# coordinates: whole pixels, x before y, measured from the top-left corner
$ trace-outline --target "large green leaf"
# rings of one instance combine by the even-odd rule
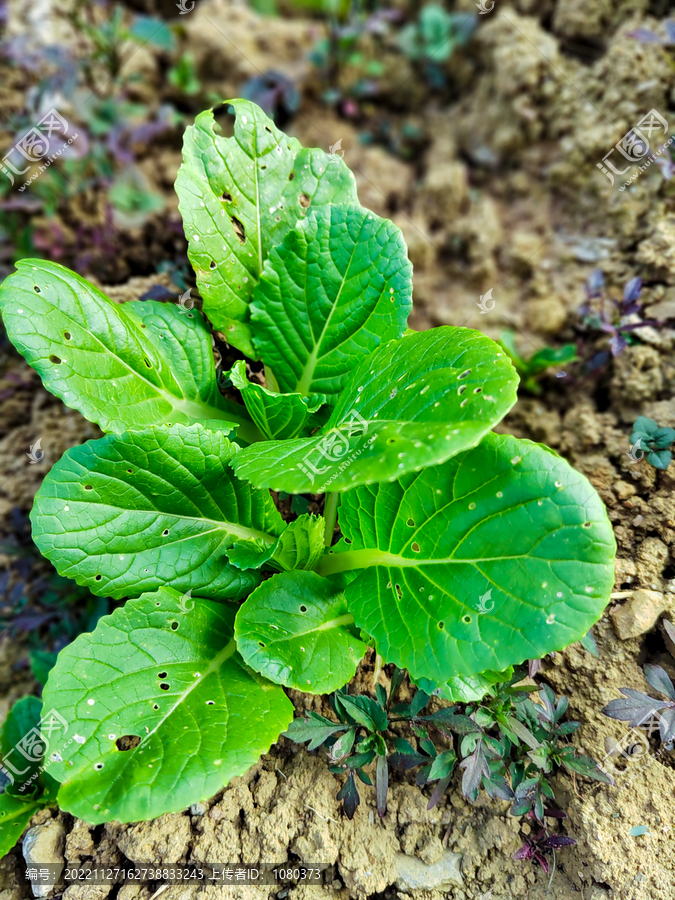
[[[445,326],[387,343],[361,362],[349,380],[327,424],[313,437],[281,442],[258,442],[239,453],[233,464],[238,475],[254,484],[295,493],[345,490],[363,484],[393,480],[406,473],[439,463],[475,445],[501,419],[516,401],[517,374],[506,356],[496,343],[475,330]]]
[[[393,223],[355,205],[329,205],[315,211],[288,233],[282,244],[272,250],[253,296],[251,315],[255,346],[275,375],[281,391],[302,393],[321,392],[334,402],[358,363],[383,343],[402,336],[412,307],[412,269],[401,232]]]
[[[358,203],[354,177],[342,161],[316,149],[303,149],[296,138],[287,137],[255,104],[245,100],[228,100],[235,112],[234,135],[225,139],[216,133],[219,128],[210,109],[200,114],[184,134],[183,161],[175,185],[189,246],[188,255],[195,270],[206,313],[214,326],[224,332],[228,342],[251,357],[255,357],[249,324],[249,302],[269,252],[308,211],[329,202]]]
[[[21,837],[32,816],[41,808],[39,803],[32,799],[27,799],[7,793],[1,793],[0,798],[0,859],[4,858],[7,853],[13,848]]]
[[[241,607],[236,617],[235,634],[238,649],[247,664],[276,683],[313,693],[329,693],[342,686],[351,679],[367,647],[355,634],[352,615],[348,612],[343,591],[328,580],[306,570],[276,574],[255,590]]]
[[[248,412],[258,428],[267,438],[282,440],[291,439],[303,434],[308,434],[315,414],[327,400],[324,394],[312,394],[306,397],[299,393],[282,394],[250,382],[246,375],[246,363],[239,359],[228,374],[233,386],[240,391]]]
[[[227,550],[239,542],[273,545],[285,526],[268,492],[258,491],[238,480],[227,463],[238,449],[221,434],[196,426],[174,425],[106,437],[68,450],[45,479],[37,495],[31,516],[34,540],[43,554],[52,561],[59,572],[90,588],[94,593],[118,598],[166,584],[210,598],[242,598],[260,581],[258,572],[243,572],[227,564]]]
[[[153,594],[146,594],[101,619],[93,633],[81,635],[61,652],[44,691],[45,708],[53,708],[68,721],[74,740],[62,751],[63,761],[52,764],[50,771],[62,784],[58,798],[62,808],[94,824],[114,819],[125,822],[147,819],[178,810],[213,795],[233,777],[244,773],[275,740],[292,719],[293,707],[280,688],[252,673],[239,658],[233,636],[234,609],[228,605],[195,599],[189,613],[184,610],[179,592],[166,587]]]
[[[343,495],[339,518],[344,540],[318,565],[321,575],[355,568],[364,570],[346,587],[347,602],[358,626],[374,637],[380,655],[409,670],[413,677],[443,682],[453,677],[498,670],[564,647],[583,636],[604,611],[613,582],[614,536],[603,505],[590,483],[553,452],[540,445],[508,436],[488,435],[479,446],[441,465],[402,477],[398,482],[362,487]]]
[[[121,432],[129,429],[164,423],[218,420],[225,432],[240,425],[244,439],[253,440],[260,436],[245,410],[222,398],[215,384],[215,371],[209,332],[199,314],[193,311],[191,321],[176,308],[148,300],[140,316],[141,304],[117,305],[95,287],[63,266],[47,261],[28,259],[17,262],[17,271],[6,279],[0,288],[0,307],[9,338],[41,376],[46,388],[106,431]]]

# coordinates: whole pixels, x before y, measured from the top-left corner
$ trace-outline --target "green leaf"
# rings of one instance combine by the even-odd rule
[[[432,764],[428,779],[431,781],[445,778],[452,773],[457,760],[456,753],[452,750],[448,750],[439,754],[434,760]]]
[[[28,785],[30,795],[35,793],[33,775],[42,767],[45,744],[39,732],[39,726],[42,707],[42,701],[35,696],[25,696],[13,704],[4,722],[0,734],[0,765],[4,765],[6,773],[10,780],[7,791],[20,797],[19,789]]]
[[[599,658],[599,651],[594,637],[590,629],[580,640],[579,642],[586,651],[596,658]]]
[[[84,279],[56,263],[27,259],[17,262],[17,272],[7,277],[0,288],[0,307],[9,338],[39,374],[48,390],[106,431],[120,432],[150,425],[216,420],[226,432],[240,425],[244,439],[253,440],[260,436],[244,409],[222,399],[216,387],[214,361],[208,329],[196,311],[189,322],[175,307],[148,300],[144,310],[141,304],[117,305]]]
[[[386,713],[376,701],[366,695],[351,695],[339,693],[339,701],[349,716],[363,726],[371,731],[384,731],[388,726],[388,718]]]
[[[36,650],[29,653],[31,668],[36,679],[42,685],[46,684],[49,672],[55,663],[57,658],[58,654],[54,652]]]
[[[647,463],[648,462],[654,467],[661,470],[666,470],[671,462],[672,456],[671,452],[668,450],[663,450],[659,451],[652,451],[646,454]]]
[[[504,435],[488,435],[478,447],[439,466],[402,477],[399,482],[359,488],[343,495],[339,516],[344,539],[322,561],[318,570],[323,575],[362,568],[360,575],[346,586],[347,601],[357,625],[373,637],[380,655],[409,670],[413,678],[427,677],[437,682],[501,669],[564,647],[583,636],[604,611],[613,582],[614,536],[603,505],[590,483],[553,452],[537,444]],[[479,602],[487,589],[492,589],[493,610],[482,615]]]
[[[240,390],[247,410],[255,424],[268,439],[288,440],[309,432],[313,416],[327,400],[324,394],[312,394],[306,397],[299,393],[280,394],[248,381],[246,374],[246,363],[239,359],[228,374],[233,385]]]
[[[474,330],[445,326],[407,336],[382,346],[358,365],[325,426],[314,437],[282,442],[262,442],[244,449],[233,462],[237,474],[255,485],[296,493],[346,490],[361,484],[390,481],[412,471],[440,463],[478,443],[516,402],[517,374],[506,356],[493,341]]]
[[[472,719],[468,716],[461,714],[456,714],[452,708],[442,708],[431,715],[423,717],[425,721],[430,721],[445,729],[462,735],[481,732],[480,726]]]
[[[382,219],[359,206],[331,205],[314,212],[287,234],[282,244],[272,250],[253,296],[251,316],[255,347],[274,372],[281,392],[324,393],[333,404],[357,363],[383,343],[402,336],[412,305],[412,269],[401,232],[390,220]]]
[[[189,247],[188,255],[195,271],[205,311],[213,325],[224,333],[228,342],[252,358],[256,356],[249,324],[249,303],[269,252],[308,211],[327,203],[358,203],[354,177],[342,161],[316,149],[303,149],[296,138],[285,136],[257,105],[245,100],[228,100],[236,115],[233,137],[224,138],[216,134],[217,127],[212,110],[202,112],[184,134],[183,160],[175,185]]]
[[[343,724],[333,723],[328,720],[321,721],[322,718],[310,712],[307,718],[298,717],[293,720],[288,728],[283,734],[296,743],[302,743],[309,740],[308,750],[315,750],[334,734],[340,731],[344,731],[348,726]]]
[[[502,729],[513,743],[517,744],[517,740],[514,740],[514,735],[533,750],[536,751],[541,747],[540,743],[529,730],[520,722],[512,716],[505,716],[505,721]]]
[[[256,491],[237,479],[227,464],[238,448],[221,435],[198,426],[173,425],[106,437],[68,450],[46,477],[36,497],[31,515],[34,541],[59,572],[100,595],[121,598],[133,592],[154,589],[168,582],[181,591],[193,590],[196,595],[220,599],[240,599],[260,582],[259,572],[243,572],[227,563],[227,550],[237,543],[260,542],[273,546],[285,526],[268,493]]]
[[[430,698],[424,690],[418,690],[414,695],[410,704],[410,716],[414,718],[427,706]]]
[[[545,347],[533,354],[527,363],[527,375],[537,375],[544,371],[551,366],[567,364],[578,360],[576,344],[566,344],[559,348]]]
[[[41,808],[39,803],[32,800],[18,797],[8,793],[0,793],[0,858],[4,858],[20,839],[33,814]]]
[[[487,671],[473,676],[464,677],[460,676],[451,677],[442,685],[425,678],[416,679],[416,684],[428,693],[449,701],[467,703],[480,700],[485,696],[494,684],[508,681],[513,673],[513,668],[509,667],[506,671],[502,672]]]
[[[235,632],[238,649],[247,664],[274,682],[315,694],[329,693],[346,684],[353,676],[359,661],[365,653],[367,646],[354,635],[353,618],[347,610],[343,591],[335,589],[329,580],[321,578],[313,572],[295,571],[278,574],[267,580],[250,595],[237,614]]]
[[[93,824],[114,819],[123,822],[143,820],[179,810],[213,795],[233,777],[244,773],[290,723],[294,709],[280,688],[250,672],[237,653],[233,633],[234,610],[227,605],[197,599],[191,612],[184,613],[179,592],[164,587],[154,594],[145,594],[101,619],[93,633],[81,635],[61,652],[44,693],[45,707],[57,710],[69,724],[75,740],[62,750],[63,762],[54,762],[49,771],[60,781],[59,806]]]
[[[561,760],[566,768],[570,771],[581,774],[593,780],[609,784],[613,784],[614,780],[611,776],[607,775],[599,766],[597,762],[587,755],[575,755],[573,748],[571,753],[565,755]]]
[[[262,436],[256,430],[246,409],[223,396],[218,389],[210,328],[199,310],[182,305],[149,301],[126,303],[121,307],[128,317],[137,320],[146,335],[162,353],[184,396],[205,406],[204,413],[196,419],[200,424],[212,426],[214,430],[225,430],[225,424],[215,419],[212,410],[219,410],[238,426],[238,436],[250,440],[257,440]]]
[[[151,16],[139,15],[135,17],[130,29],[131,34],[139,41],[169,52],[174,49],[174,38],[170,26],[161,19]]]
[[[274,568],[285,571],[297,569],[308,570],[314,569],[324,553],[324,532],[325,520],[321,517],[310,514],[303,514],[295,520],[289,523],[275,544],[270,547],[262,541],[236,544],[226,552],[229,560],[234,566],[242,569],[259,568],[266,563]]]
[[[634,433],[640,433],[652,436],[657,432],[659,427],[656,421],[647,417],[641,416],[635,420],[633,427]]]

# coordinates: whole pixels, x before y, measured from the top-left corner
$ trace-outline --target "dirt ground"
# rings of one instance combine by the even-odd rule
[[[660,619],[675,616],[675,467],[662,472],[629,457],[631,425],[639,414],[675,428],[675,186],[653,165],[622,193],[596,167],[614,144],[652,108],[667,120],[675,117],[675,63],[666,48],[636,41],[629,33],[642,26],[660,32],[667,5],[647,0],[499,0],[481,22],[469,52],[449,62],[457,97],[447,104],[425,95],[419,77],[386,60],[391,119],[415,125],[428,138],[424,152],[410,162],[358,141],[356,126],[321,103],[307,54],[322,27],[318,20],[262,19],[242,5],[219,0],[202,0],[183,26],[201,77],[223,96],[235,96],[244,78],[272,67],[304,82],[302,110],[286,128],[304,143],[327,149],[341,139],[345,161],[356,174],[361,203],[402,227],[414,267],[414,311],[409,324],[418,330],[440,324],[468,325],[496,338],[511,328],[525,356],[544,345],[578,341],[585,282],[593,268],[602,268],[610,294],[618,298],[628,278],[642,276],[645,316],[665,324],[638,330],[639,339],[592,374],[576,363],[563,378],[546,377],[540,396],[525,395],[498,429],[552,446],[590,479],[607,505],[618,543],[615,598],[595,630],[599,659],[576,645],[545,659],[539,678],[570,698],[570,717],[584,723],[575,741],[599,761],[605,756],[608,740],[623,738],[626,727],[599,714],[624,686],[648,691],[641,666],[656,662],[675,676]],[[338,782],[321,758],[282,740],[248,772],[206,803],[147,823],[91,827],[65,813],[45,810],[32,819],[46,850],[70,863],[166,865],[203,859],[328,863],[335,867],[331,887],[287,890],[245,887],[227,889],[234,900],[309,900],[321,891],[335,897],[431,900],[671,900],[675,895],[675,753],[657,749],[619,775],[615,788],[561,775],[553,782],[559,804],[569,815],[564,827],[578,844],[557,854],[553,876],[512,858],[529,826],[508,815],[508,804],[480,799],[475,807],[464,800],[458,785],[430,812],[423,792],[404,776],[396,776],[383,820],[375,812],[374,789],[362,788],[363,801],[351,823],[337,806]],[[6,343],[0,347],[0,390],[12,389],[0,413],[0,508],[7,536],[17,514],[26,517],[41,479],[66,448],[98,435],[98,430],[45,392],[38,379]],[[181,247],[173,185],[180,148],[160,145],[140,164],[167,202],[167,213],[129,234],[118,250],[118,271],[92,270],[116,300],[137,298],[153,284],[171,285],[166,276],[146,275],[163,249]],[[18,697],[36,690],[21,641],[5,636],[0,643],[0,716]],[[149,900],[158,886],[68,887],[65,900]],[[0,861],[0,900],[22,900],[32,893],[17,877],[23,861],[19,848]],[[148,92],[157,89],[159,73],[151,53],[143,51],[133,61]],[[198,889],[171,885],[162,900],[190,900]],[[39,436],[45,455],[40,465],[26,465],[25,454]],[[21,31],[30,16],[11,3],[10,27]],[[481,314],[478,301],[491,288],[495,308]],[[367,659],[356,677],[372,684],[372,661]],[[319,701],[293,693],[298,709]],[[630,828],[646,824],[650,833],[633,838]],[[208,887],[201,894],[220,898],[223,889]],[[605,348],[607,339],[595,334],[590,345]]]

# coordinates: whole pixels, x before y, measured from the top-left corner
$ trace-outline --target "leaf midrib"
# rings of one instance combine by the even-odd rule
[[[376,566],[395,567],[401,568],[453,564],[461,565],[529,558],[531,554],[521,554],[513,556],[484,557],[473,559],[431,558],[409,558],[378,549],[363,549],[325,555],[320,562],[317,570],[318,574],[325,576],[339,572]]]
[[[304,631],[295,631],[284,636],[275,637],[267,642],[271,645],[274,645],[294,640],[309,635],[330,630],[345,625],[349,625],[354,623],[354,616],[350,613],[346,613],[342,615],[323,623],[316,627],[311,627]]]
[[[264,542],[271,545],[277,542],[277,537],[250,527],[234,523],[227,520],[215,520],[204,517],[191,516],[168,512],[156,509],[130,509],[122,507],[115,507],[108,503],[101,503],[91,500],[77,500],[69,499],[68,503],[81,503],[88,506],[95,505],[100,508],[119,513],[134,513],[149,514],[174,519],[208,524],[216,526],[210,531],[225,530],[245,540],[251,540],[260,539]],[[199,535],[193,535],[189,537],[197,537],[208,532],[200,532]]]
[[[296,386],[295,390],[305,396],[309,394],[318,360],[318,353],[333,315],[336,310],[357,250],[362,233],[365,226],[366,219],[365,216],[362,220],[358,235],[354,242],[353,249],[341,280],[340,286],[331,309],[318,340],[314,341],[313,349],[306,363],[301,376]],[[307,302],[307,296],[305,291],[305,310],[310,333],[312,333],[310,312]],[[330,224],[328,234],[330,239]]]

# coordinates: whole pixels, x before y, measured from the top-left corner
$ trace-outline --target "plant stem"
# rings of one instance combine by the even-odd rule
[[[324,546],[330,547],[332,543],[337,514],[337,510],[340,496],[340,492],[326,493],[324,510],[325,524]]]
[[[555,849],[553,849],[553,864],[551,874],[546,892],[547,896],[550,893],[552,881],[556,871],[556,858]]]
[[[382,669],[383,659],[377,652],[376,655],[374,668],[373,675],[373,687],[375,687],[377,683],[378,677]]]

